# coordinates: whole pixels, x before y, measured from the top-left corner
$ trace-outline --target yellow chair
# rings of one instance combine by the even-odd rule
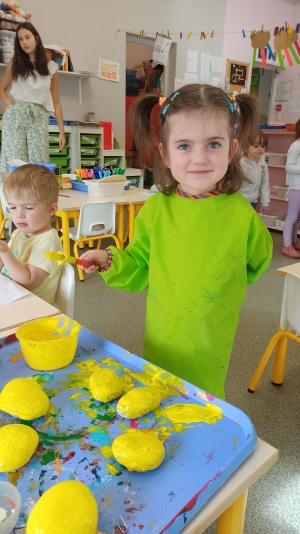
[[[120,242],[116,235],[114,235],[115,229],[116,210],[114,202],[110,201],[107,202],[98,202],[85,204],[81,206],[78,222],[78,227],[70,228],[69,238],[76,242],[74,242],[74,256],[79,259],[78,248],[81,244],[83,244],[88,240],[98,241],[97,249],[99,250],[103,238],[113,238],[117,248],[121,249]],[[77,264],[78,273],[80,280],[84,281],[83,270]]]
[[[7,222],[11,222],[12,224],[12,220],[11,217],[7,216],[3,219],[0,229],[0,237],[5,228],[5,226]],[[9,230],[9,234],[11,234],[11,230]]]
[[[285,279],[282,304],[279,330],[271,339],[262,358],[249,386],[248,391],[252,393],[254,392],[262,375],[275,347],[276,351],[272,374],[272,383],[277,386],[282,385],[283,380],[289,340],[293,340],[300,344],[300,277],[292,274],[288,274]]]

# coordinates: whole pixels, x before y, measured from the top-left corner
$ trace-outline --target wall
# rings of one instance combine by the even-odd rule
[[[84,119],[88,111],[95,112],[98,119],[113,122],[114,133],[124,147],[125,125],[125,79],[126,57],[126,32],[139,33],[142,29],[155,38],[156,31],[169,30],[177,44],[177,56],[176,77],[182,78],[186,69],[187,48],[198,49],[198,63],[200,67],[200,51],[208,51],[217,56],[222,55],[224,17],[226,4],[224,0],[150,0],[94,0],[90,0],[85,5],[79,0],[22,0],[22,9],[32,12],[35,24],[45,44],[57,43],[69,49],[75,70],[97,71],[99,57],[120,62],[120,83],[109,82],[98,79],[83,80],[83,105],[78,104],[78,81],[65,78],[60,80],[60,93],[65,118]],[[201,40],[195,34],[187,41],[185,37],[180,41],[179,33],[187,34],[191,30],[198,32],[215,30],[217,35],[212,39]]]

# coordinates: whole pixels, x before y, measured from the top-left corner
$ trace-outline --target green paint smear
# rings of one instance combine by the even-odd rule
[[[42,443],[43,444],[48,445],[52,445],[54,441],[55,442],[60,442],[76,440],[81,439],[84,437],[84,433],[78,433],[69,435],[61,434],[51,435],[38,431],[37,432]]]
[[[53,379],[54,374],[52,373],[46,373],[42,374],[38,374],[34,375],[33,376],[38,384],[43,385],[49,381]]]
[[[55,396],[55,395],[61,391],[63,391],[62,389],[58,388],[59,389],[54,389],[50,390],[46,389],[44,391],[48,397],[50,399]]]
[[[121,481],[116,484],[119,486],[121,486],[125,484],[125,482],[123,481]]]
[[[46,465],[51,462],[54,461],[55,461],[56,455],[55,451],[51,450],[47,450],[46,452],[39,457],[39,460],[42,465]]]

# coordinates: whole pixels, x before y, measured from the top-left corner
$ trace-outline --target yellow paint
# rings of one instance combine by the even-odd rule
[[[95,370],[100,369],[99,364],[96,360],[92,358],[93,359],[86,360],[82,362],[77,362],[73,364],[80,370],[73,373],[66,374],[66,379],[58,383],[62,385],[68,389],[73,389],[84,388],[88,389],[89,385],[89,379],[91,375]]]
[[[237,449],[236,448],[237,440],[238,442],[237,438],[233,438],[233,441],[234,445],[233,450]]]
[[[122,393],[122,382],[112,369],[108,369],[104,368],[95,371],[91,376],[89,380],[89,388],[93,397],[94,398],[102,402],[109,402],[119,397]]]
[[[117,437],[112,444],[112,448],[113,454],[119,463],[125,466],[130,471],[134,471],[143,472],[155,469],[160,465],[164,458],[165,454],[164,446],[158,438],[152,434],[143,432],[135,431],[136,432],[127,433]]]
[[[112,495],[106,491],[105,493],[104,491],[105,499],[104,501],[101,501],[101,506],[105,508],[107,508],[113,505],[113,502]]]
[[[127,427],[127,424],[122,422],[119,422],[118,425],[118,427],[122,428]]]
[[[79,401],[76,408],[80,411],[80,410],[85,411],[85,412],[90,419],[94,419],[97,415],[97,411],[95,408],[91,408],[90,405],[90,400],[81,400],[83,401]]]
[[[110,474],[114,475],[115,476],[120,473],[120,471],[117,467],[116,465],[112,464],[108,464],[107,463],[106,468]]]
[[[176,376],[168,372],[163,370],[158,370],[154,375],[152,379],[153,385],[158,384],[158,386],[166,388],[166,390],[171,389],[173,395],[176,394],[183,394],[188,395],[188,389],[184,387],[184,384],[182,380]]]
[[[204,422],[208,424],[215,424],[219,420],[223,418],[222,409],[219,407],[209,403],[207,403],[206,406],[201,406],[197,404],[175,404],[162,409],[161,411],[162,415],[166,417],[174,423],[189,423]]]
[[[65,262],[73,264],[76,262],[76,258],[75,257],[71,257],[64,253],[65,252],[59,251],[55,252],[47,251],[48,252],[44,252],[44,254],[48,259],[57,261],[57,265],[60,265]]]
[[[118,414],[122,416],[130,419],[140,417],[155,409],[159,405],[161,398],[157,390],[153,388],[136,388],[125,394],[119,401],[117,405],[117,410]]]
[[[115,369],[122,369],[122,365],[117,361],[110,357],[106,359],[101,361],[101,365],[102,364],[110,366],[115,367]]]
[[[82,392],[74,394],[69,397],[70,400],[75,400],[86,394],[85,392]]]
[[[0,472],[5,472],[14,471],[24,466],[28,462],[38,446],[39,438],[37,432],[33,429],[25,425],[19,424],[11,424],[0,428]]]
[[[24,420],[31,420],[43,416],[48,412],[49,406],[49,399],[40,386],[39,386],[34,378],[16,378],[7,383],[4,387],[0,395],[0,409],[16,417],[19,417]]]
[[[58,476],[61,474],[62,465],[61,464],[59,457],[56,457],[55,461],[56,461],[57,472]]]
[[[42,495],[35,505],[30,514],[27,523],[26,534],[35,534],[39,533],[48,534],[96,534],[97,530],[98,514],[97,504],[95,498],[92,493],[85,485],[80,482],[74,481],[63,481],[53,486]]]
[[[178,396],[187,391],[184,387],[183,381],[174,375],[171,374],[150,363],[143,365],[144,372],[135,372],[127,368],[123,369],[132,377],[140,382],[145,385],[156,389],[160,396],[162,400],[166,398],[171,395]]]
[[[106,459],[110,459],[113,455],[112,450],[112,448],[108,446],[104,446],[100,448],[100,450],[103,455]]]
[[[21,349],[27,364],[33,369],[45,371],[59,369],[70,364],[74,358],[77,346],[79,332],[81,327],[76,321],[68,318],[63,319],[58,317],[49,317],[28,322],[17,329],[16,336],[19,340]]]
[[[24,475],[23,471],[19,470],[20,471],[9,472],[7,473],[8,481],[9,482],[16,487],[17,487],[17,483],[20,478],[24,477]]]

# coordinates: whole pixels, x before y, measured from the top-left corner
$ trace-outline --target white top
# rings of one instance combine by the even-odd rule
[[[286,178],[286,183],[288,186],[288,190],[293,189],[300,190],[300,138],[293,143],[291,145],[288,151],[286,165],[285,169],[287,173]]]
[[[47,112],[53,112],[54,110],[52,96],[50,90],[51,80],[53,76],[58,69],[58,65],[52,60],[48,62],[48,68],[51,75],[43,76],[36,72],[36,79],[31,74],[26,80],[22,77],[18,76],[17,80],[12,82],[12,86],[10,92],[12,99],[16,101],[35,103],[43,106]]]
[[[246,198],[252,203],[256,203],[260,197],[261,206],[268,206],[270,202],[270,195],[269,180],[268,167],[263,156],[256,162],[245,157],[240,160],[240,164],[244,175],[251,182],[243,182],[239,191]]]

